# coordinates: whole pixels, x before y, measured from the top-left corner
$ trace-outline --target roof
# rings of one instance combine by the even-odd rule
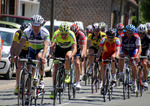
[[[136,6],[138,6],[137,2],[134,0],[126,0],[129,2],[133,5]]]

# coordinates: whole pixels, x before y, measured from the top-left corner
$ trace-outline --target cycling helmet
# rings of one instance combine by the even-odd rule
[[[150,30],[150,23],[146,23],[147,29]]]
[[[38,15],[33,15],[30,20],[31,20],[31,24],[34,26],[39,26],[43,24],[44,22],[44,18],[43,20],[42,16]]]
[[[105,31],[105,30],[107,27],[106,23],[102,22],[101,23],[100,21],[99,26],[101,30],[101,31]]]
[[[86,32],[92,32],[93,30],[92,25],[88,25],[86,28]]]
[[[70,28],[68,24],[66,23],[62,23],[60,26],[59,30],[62,32],[67,33],[69,32]]]
[[[100,29],[99,24],[100,23],[94,23],[92,27],[94,28],[92,29]]]
[[[73,24],[72,26],[71,24],[70,30],[74,32],[74,33],[78,32],[80,28],[78,28],[80,27],[75,24]]]
[[[31,25],[28,23],[23,23],[20,27],[20,28],[23,32],[24,30],[25,29],[29,26]]]
[[[120,23],[116,25],[116,28],[119,29],[124,29],[124,25]]]
[[[147,26],[143,24],[140,24],[138,28],[138,32],[145,33],[147,33]]]
[[[116,35],[115,29],[113,29],[109,28],[106,32],[107,37],[114,38]]]
[[[130,31],[134,32],[136,28],[135,27],[134,25],[130,24],[126,25],[125,31],[126,29],[126,31]]]

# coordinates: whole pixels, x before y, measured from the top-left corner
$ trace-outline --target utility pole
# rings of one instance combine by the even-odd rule
[[[50,27],[50,40],[52,38],[54,30],[54,8],[55,0],[51,0],[51,14],[50,18],[51,16]]]
[[[136,0],[138,5],[137,8],[137,26],[139,26],[139,0]]]

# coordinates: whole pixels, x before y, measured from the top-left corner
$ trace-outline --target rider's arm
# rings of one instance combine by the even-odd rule
[[[49,42],[50,41],[46,40],[43,42],[43,51],[42,58],[46,58],[45,57],[47,53]]]
[[[138,46],[136,46],[138,51],[137,52],[137,56],[139,59],[139,55],[140,56],[142,51],[141,46],[141,41],[139,36],[136,40],[136,45]]]
[[[19,44],[15,41],[13,41],[12,44],[10,51],[11,56],[14,56],[15,55],[15,51],[18,49],[16,49],[18,45]]]
[[[87,49],[89,49],[91,45],[91,41],[89,40],[87,40]]]
[[[15,54],[17,55],[15,56],[19,56],[19,55],[21,52],[22,48],[23,48],[26,41],[26,39],[22,38],[20,40],[20,44],[19,44]]]
[[[141,46],[140,44],[138,47],[137,45],[137,51],[138,49],[137,56],[138,57],[140,57],[142,51]]]
[[[121,43],[119,38],[118,38],[115,40],[116,44],[116,56],[114,57],[119,58],[120,51]]]
[[[116,50],[116,58],[119,58],[120,51],[120,47],[117,47]]]
[[[86,47],[87,46],[83,45],[81,47],[81,57],[85,57],[84,56],[86,52]]]
[[[99,47],[97,54],[97,58],[99,58],[101,55],[103,48],[104,47],[100,46]]]
[[[52,42],[50,46],[50,50],[49,54],[52,55],[53,51],[55,50],[56,44],[55,42]]]
[[[71,46],[72,50],[72,54],[70,56],[71,59],[76,53],[77,51],[77,44],[75,43],[74,42]]]

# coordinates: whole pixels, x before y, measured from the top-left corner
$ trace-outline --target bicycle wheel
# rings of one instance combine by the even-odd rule
[[[62,67],[59,71],[59,77],[56,79],[60,82],[58,82],[59,88],[58,86],[59,90],[58,89],[59,96],[59,104],[63,103],[62,102],[62,97],[64,93],[65,86],[64,79],[65,73],[65,69],[63,68]],[[61,63],[61,65],[62,65],[62,64]]]
[[[107,93],[108,89],[107,82],[108,84],[107,78],[108,80],[107,74],[109,70],[107,68],[104,73],[104,77],[103,81],[104,79],[103,83],[104,81],[103,86],[103,92],[101,92],[103,95],[103,99],[105,103],[107,99]]]
[[[132,79],[131,70],[128,70],[128,80],[127,78],[128,82],[128,98],[130,98],[131,94]]]
[[[26,79],[25,77],[25,95],[24,93],[25,97],[25,105],[32,105],[32,99],[33,101],[32,93],[32,89],[31,82],[32,84],[31,80],[32,82],[31,78],[31,74],[28,74]]]
[[[123,97],[125,101],[127,94],[127,93],[128,83],[127,85],[128,81],[127,83],[128,78],[127,80],[128,73],[126,72],[129,70],[126,69],[124,73],[123,84]],[[126,77],[126,75],[127,75],[127,76]]]
[[[20,105],[24,106],[25,104],[25,98],[24,94],[25,90],[24,86],[25,76],[25,72],[24,74],[25,70],[21,70],[20,73],[19,77],[18,90],[18,105],[20,106]]]
[[[108,88],[106,89],[108,89],[108,93],[109,101],[111,101],[112,97],[112,93],[113,89],[112,84],[112,79],[110,71],[108,71],[107,74],[107,84]]]
[[[58,77],[59,79],[59,71],[58,69],[55,75],[54,88],[54,96],[53,105],[57,104],[56,103],[56,101],[58,94],[57,95],[58,92],[59,82]]]
[[[87,59],[86,63],[85,72],[85,86],[87,86],[88,78],[88,73],[87,75],[88,69],[88,65],[89,63]]]
[[[95,64],[94,64],[91,77],[92,81],[91,82],[91,89],[93,95],[94,92],[95,80],[94,71],[95,73]]]
[[[71,66],[71,80],[68,84],[68,95],[69,101],[71,98],[75,98],[76,90],[74,86],[75,77],[74,73],[75,71]]]

